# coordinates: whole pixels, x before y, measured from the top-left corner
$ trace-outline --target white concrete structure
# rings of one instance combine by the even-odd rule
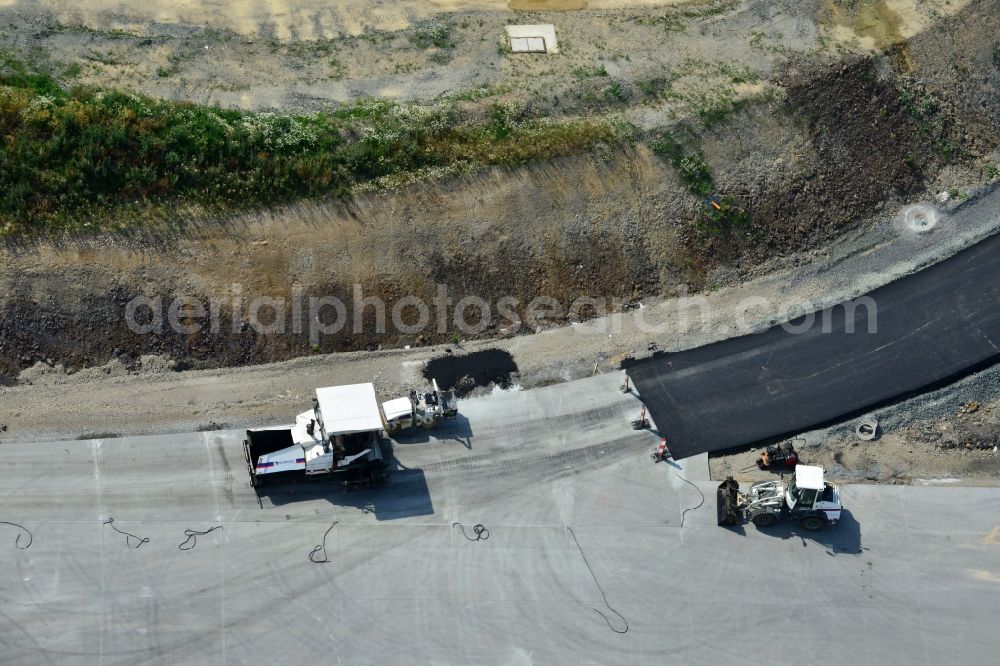
[[[508,25],[506,29],[512,53],[543,53],[554,54],[559,53],[554,24],[539,24],[537,25]]]

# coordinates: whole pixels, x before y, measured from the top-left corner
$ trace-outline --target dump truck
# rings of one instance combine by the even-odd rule
[[[432,380],[432,391],[421,393],[412,390],[408,397],[399,398],[382,403],[382,409],[386,425],[386,432],[391,435],[409,427],[422,427],[428,429],[436,428],[442,419],[455,419],[458,413],[456,397],[453,390],[442,391],[435,380]]]
[[[347,487],[364,487],[387,480],[390,448],[382,433],[386,424],[372,383],[318,388],[313,403],[313,408],[298,415],[293,425],[247,429],[244,449],[252,487],[259,488],[266,483],[313,480],[334,477],[341,478]]]
[[[748,520],[760,529],[772,527],[782,520],[797,520],[800,527],[809,531],[815,531],[837,523],[841,518],[842,507],[839,487],[824,480],[824,469],[818,466],[796,465],[792,480],[786,486],[783,481],[768,481],[752,485],[746,494],[740,492],[739,484],[731,476],[721,483],[717,491],[718,525],[723,526],[737,526]]]

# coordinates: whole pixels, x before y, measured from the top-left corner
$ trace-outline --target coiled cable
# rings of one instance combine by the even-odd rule
[[[15,546],[17,549],[24,550],[28,549],[31,545],[33,541],[33,534],[26,528],[24,526],[17,523],[6,521],[0,521],[0,524],[9,525],[15,527],[24,532],[24,534],[18,533],[15,539]],[[25,533],[27,536],[27,543],[22,546],[21,541]]]
[[[326,545],[327,538],[330,532],[340,521],[336,521],[331,524],[324,534],[323,537],[322,543],[316,546],[309,554],[309,559],[313,564],[327,563],[330,561],[327,554]],[[322,554],[322,560],[317,556],[321,552]]]
[[[187,551],[193,549],[197,544],[197,537],[206,535],[216,530],[222,529],[223,525],[218,525],[204,531],[199,531],[188,529],[184,530],[184,535],[187,537],[184,542],[178,545],[178,550]]]
[[[126,537],[126,543],[129,548],[139,549],[144,544],[149,543],[150,539],[145,537],[140,537],[122,530],[115,526],[113,517],[109,517],[104,523],[105,525],[109,525],[112,529]],[[133,539],[137,542],[135,546],[133,546],[131,541]]]
[[[454,522],[451,527],[459,526],[462,531],[463,535],[467,540],[475,542],[476,541],[487,540],[490,536],[489,530],[482,524],[476,524],[473,528],[473,533],[477,536],[474,538],[470,537],[462,524],[458,522]]]

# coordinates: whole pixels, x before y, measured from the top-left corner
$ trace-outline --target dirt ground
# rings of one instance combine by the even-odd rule
[[[639,140],[589,155],[414,184],[391,191],[360,192],[350,201],[315,201],[225,220],[191,219],[186,212],[145,232],[6,245],[0,251],[0,372],[11,377],[40,361],[75,368],[102,365],[114,356],[130,366],[143,354],[165,355],[194,368],[264,363],[312,353],[437,344],[454,338],[456,330],[380,336],[367,325],[314,341],[302,333],[260,336],[250,329],[226,327],[210,335],[135,335],[124,326],[124,305],[135,296],[224,299],[223,320],[260,297],[334,296],[351,303],[355,284],[392,305],[405,295],[428,299],[443,284],[454,299],[551,296],[566,305],[578,296],[630,301],[714,288],[759,274],[766,259],[824,247],[883,212],[946,190],[959,199],[990,176],[999,158],[1000,70],[990,54],[1000,18],[995,0],[972,3],[875,3],[870,17],[864,4],[799,3],[715,2],[608,10],[521,12],[466,9],[442,15],[452,31],[449,64],[392,74],[409,86],[400,96],[417,96],[454,74],[456,91],[485,76],[495,85],[467,103],[471,114],[498,100],[520,100],[540,115],[614,113],[639,126]],[[289,48],[346,48],[358,62],[345,100],[376,93],[385,63],[419,63],[435,54],[412,43],[415,28],[398,28],[372,40],[343,35],[321,39],[261,37],[262,25],[237,33],[158,21],[158,5],[109,14],[106,3],[59,4],[54,15],[35,3],[17,3],[0,11],[7,21],[2,42],[72,69],[78,82],[114,84],[196,101],[239,102],[215,96],[221,75],[283,90],[276,98],[252,87],[245,92],[260,106],[330,105],[331,96],[298,93],[301,76],[328,56],[309,50],[290,55]],[[733,198],[750,214],[748,226],[714,232],[702,226],[704,202],[686,189],[673,166],[651,152],[649,141],[662,131],[678,132],[689,149],[702,153],[720,194]],[[496,47],[504,23],[513,22],[556,21],[562,32],[562,54],[551,58],[511,56]],[[156,44],[184,57],[164,60]],[[159,77],[154,69],[177,65],[178,72]],[[188,2],[185,11],[220,5]],[[495,325],[478,337],[503,335]],[[870,55],[869,47],[887,47],[885,55]],[[230,44],[217,54],[212,39]]]

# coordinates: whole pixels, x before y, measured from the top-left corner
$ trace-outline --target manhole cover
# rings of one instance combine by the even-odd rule
[[[911,230],[920,233],[925,232],[933,228],[937,221],[935,212],[931,207],[920,205],[912,206],[904,210],[903,217],[905,225]]]

